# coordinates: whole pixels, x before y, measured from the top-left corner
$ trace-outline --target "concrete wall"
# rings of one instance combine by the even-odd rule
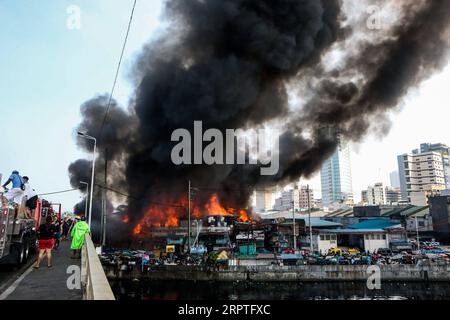
[[[369,274],[366,269],[370,266],[348,265],[337,265],[315,266],[292,266],[280,267],[276,266],[247,268],[237,267],[233,267],[220,271],[203,271],[199,268],[178,266],[162,268],[158,270],[152,270],[143,273],[137,268],[133,270],[123,271],[118,271],[112,266],[104,266],[108,278],[113,279],[138,279],[161,280],[181,280],[204,281],[242,281],[246,280],[253,281],[367,281]],[[381,272],[381,281],[450,281],[450,265],[417,266],[407,265],[384,265],[380,266]]]
[[[83,300],[115,300],[115,298],[112,291],[97,253],[89,234],[85,235],[85,244],[82,249],[81,272],[83,288]]]
[[[389,248],[389,245],[387,239],[382,239],[383,234],[371,234],[369,235],[365,235],[364,240],[364,249],[367,251],[371,252],[371,253],[380,248]],[[381,237],[381,239],[372,239],[367,236],[369,236],[379,238],[377,237]],[[385,234],[383,235],[387,238]]]
[[[320,240],[319,243],[319,251],[323,253],[327,253],[329,249],[334,247],[338,247],[337,245],[337,241],[336,239],[334,240]],[[335,233],[329,236],[333,236],[336,237]],[[323,234],[322,236],[324,236]]]

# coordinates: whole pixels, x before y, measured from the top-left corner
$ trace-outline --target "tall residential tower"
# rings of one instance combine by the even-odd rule
[[[421,144],[420,153],[417,149],[408,154],[403,154],[398,156],[398,163],[401,191],[403,200],[415,205],[426,204],[426,196],[445,189],[449,187],[449,178],[448,174],[450,171],[448,155],[448,147],[441,144]]]
[[[337,149],[333,155],[323,163],[321,170],[321,182],[322,202],[323,206],[328,208],[345,204],[353,204],[353,196],[352,181],[350,157],[350,148],[348,143],[340,140]]]

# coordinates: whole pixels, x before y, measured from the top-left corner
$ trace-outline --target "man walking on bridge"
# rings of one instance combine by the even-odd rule
[[[90,233],[89,226],[85,221],[86,220],[85,216],[82,216],[80,221],[76,223],[72,229],[71,236],[72,236],[71,249],[75,251],[73,251],[73,255],[71,258],[75,259],[79,259],[80,258],[81,250],[84,244],[85,236],[86,234]]]

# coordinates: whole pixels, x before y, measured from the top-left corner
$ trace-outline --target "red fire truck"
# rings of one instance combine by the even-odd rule
[[[5,199],[1,193],[0,196],[0,264],[19,265],[27,261],[31,252],[37,252],[37,235],[36,231],[42,223],[45,223],[45,219],[48,215],[53,216],[56,214],[61,219],[61,204],[53,204],[43,199],[38,199],[36,211],[34,219],[27,219],[20,210],[8,203],[5,203]]]

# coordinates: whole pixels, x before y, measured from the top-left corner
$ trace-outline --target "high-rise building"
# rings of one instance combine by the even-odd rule
[[[295,186],[294,189],[291,189],[281,192],[281,196],[275,200],[275,204],[274,209],[277,210],[290,210],[294,209],[296,212],[308,209],[308,190],[307,186]],[[312,209],[315,203],[314,198],[313,190],[309,189],[309,204]]]
[[[350,158],[350,148],[348,143],[340,140],[337,149],[331,157],[324,162],[321,169],[321,181],[322,201],[323,207],[333,207],[334,205],[353,204],[353,195],[352,182]]]
[[[437,152],[441,154],[444,171],[444,175],[446,187],[446,189],[450,189],[450,160],[449,156],[450,152],[450,148],[446,145],[441,143],[429,144],[431,143],[422,143],[420,146],[420,151],[421,153],[432,152]]]
[[[273,206],[273,194],[274,190],[271,188],[265,188],[267,189],[257,190],[255,192],[255,197],[256,201],[255,210],[258,212],[263,212],[272,210]]]
[[[387,185],[386,190],[386,204],[391,205],[397,204],[402,200],[400,188],[388,187]]]
[[[308,192],[308,186],[301,185],[299,189],[299,208],[300,210],[304,210],[308,209],[308,195],[309,197],[309,205],[311,208],[315,206],[314,195],[313,191],[310,187]]]
[[[412,199],[424,198],[428,194],[434,193],[437,191],[446,189],[445,168],[444,155],[440,152],[434,151],[420,152],[417,150],[413,150],[413,152],[409,154],[405,154],[397,156],[398,163],[402,200],[408,201],[408,202],[413,204]]]
[[[283,198],[279,197],[275,199],[275,203],[273,207],[273,209],[277,211],[281,211],[283,210],[282,199]]]
[[[283,191],[281,195],[281,198],[282,210],[292,210],[294,207],[294,190],[290,189],[292,190]]]
[[[397,170],[390,172],[390,185],[394,188],[400,188],[400,184],[399,173]]]
[[[368,205],[381,205],[386,204],[386,190],[382,183],[377,183],[372,186],[369,186],[367,190],[367,201]]]
[[[368,204],[368,191],[366,190],[362,190],[361,193],[361,203],[364,204]]]

